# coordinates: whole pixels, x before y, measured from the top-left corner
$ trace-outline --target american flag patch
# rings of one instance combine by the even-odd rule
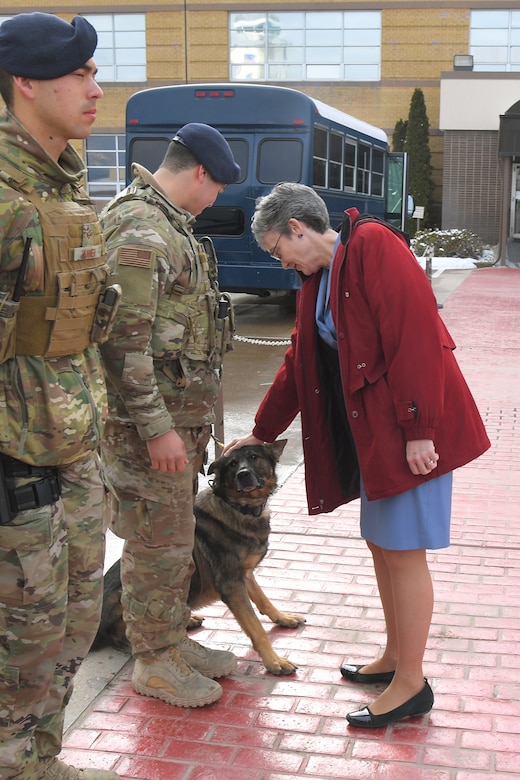
[[[153,255],[152,251],[144,249],[126,248],[124,247],[119,250],[119,264],[121,265],[148,268],[151,266],[152,256]]]

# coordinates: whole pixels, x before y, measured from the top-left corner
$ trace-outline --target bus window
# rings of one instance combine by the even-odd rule
[[[244,234],[245,228],[245,215],[242,209],[236,207],[212,206],[203,210],[196,220],[193,227],[194,231],[197,235],[240,236]]]
[[[374,147],[372,150],[372,179],[371,194],[375,196],[384,196],[384,155],[383,151]]]
[[[171,139],[147,137],[142,139],[134,139],[131,144],[128,159],[128,165],[135,163],[139,163],[152,173],[156,171],[160,165],[165,155]],[[129,168],[128,180],[132,179],[130,168]]]
[[[313,163],[313,186],[326,187],[327,181],[327,130],[320,127],[315,127],[314,134]]]
[[[342,190],[342,168],[343,136],[337,133],[331,132],[329,138],[329,170],[328,185],[330,189],[338,190]]]
[[[366,194],[370,194],[370,167],[371,147],[368,145],[360,142],[358,145],[358,155],[357,178],[357,192]]]
[[[355,188],[356,154],[357,146],[354,140],[345,139],[344,166],[344,190],[354,192]]]
[[[257,177],[260,182],[266,184],[275,184],[282,181],[288,181],[297,182],[301,181],[302,173],[303,145],[299,139],[264,139],[259,143],[258,152]]]
[[[248,171],[248,145],[247,141],[240,139],[226,139],[232,151],[233,156],[237,164],[239,165],[241,173],[240,177],[237,183],[241,183],[247,179]]]

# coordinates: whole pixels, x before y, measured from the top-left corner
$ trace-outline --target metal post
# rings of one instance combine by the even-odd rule
[[[220,391],[214,408],[215,412],[214,437],[215,449],[215,460],[219,458],[223,451],[224,439],[224,413],[223,390],[223,385],[221,384]]]

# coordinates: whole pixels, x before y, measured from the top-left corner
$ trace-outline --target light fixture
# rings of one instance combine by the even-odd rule
[[[454,56],[453,61],[453,69],[458,70],[473,71],[473,55],[467,54],[460,54]]]

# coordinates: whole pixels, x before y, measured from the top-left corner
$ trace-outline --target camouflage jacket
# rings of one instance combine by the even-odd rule
[[[141,439],[150,440],[176,427],[196,427],[214,422],[214,407],[220,387],[223,336],[218,319],[218,289],[204,252],[192,233],[193,215],[175,206],[144,167],[134,165],[134,182],[104,209],[100,216],[106,239],[109,266],[113,273],[111,280],[122,287],[122,301],[109,339],[101,348],[106,373],[109,398],[109,420],[134,423]]]
[[[0,452],[35,465],[57,465],[71,463],[98,448],[106,409],[106,389],[97,346],[89,346],[78,354],[46,359],[40,356],[26,355],[5,356],[5,346],[10,337],[8,320],[3,315],[8,307],[1,305],[11,299],[26,238],[33,239],[23,289],[23,295],[38,295],[42,289],[46,273],[41,226],[37,208],[17,190],[11,187],[2,166],[19,171],[47,203],[69,203],[81,190],[84,172],[83,162],[70,145],[66,148],[58,163],[54,162],[21,124],[7,111],[0,118],[0,351],[4,351],[4,358],[0,365]]]

